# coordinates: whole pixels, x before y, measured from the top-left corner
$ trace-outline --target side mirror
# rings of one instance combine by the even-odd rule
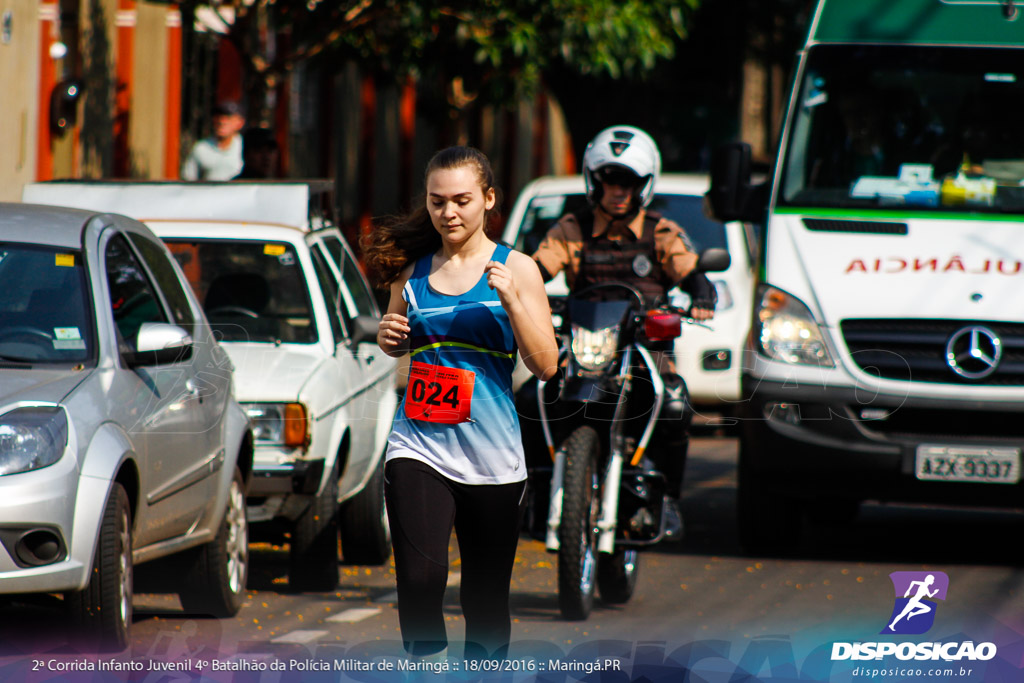
[[[61,81],[55,85],[50,97],[50,131],[56,137],[62,137],[69,129],[73,128],[77,121],[78,103],[82,88],[78,80],[70,79]]]
[[[357,346],[362,343],[374,342],[379,328],[379,319],[371,316],[358,316],[353,319],[350,331],[350,341],[353,346]]]
[[[723,145],[716,150],[712,158],[710,173],[711,185],[706,195],[716,219],[722,222],[734,221],[761,222],[767,202],[767,194],[769,187],[767,183],[751,185],[751,149],[748,143],[735,142]]]
[[[726,249],[720,248],[710,248],[702,251],[697,261],[696,269],[701,272],[719,272],[727,270],[731,263],[731,258],[730,254]]]
[[[131,352],[125,355],[125,361],[130,368],[144,366],[169,364],[187,360],[192,356],[194,342],[189,334],[179,326],[163,323],[142,323],[136,338],[135,349]]]
[[[546,235],[546,232],[535,228],[526,234],[524,240],[524,253],[530,255],[536,252],[540,245]]]

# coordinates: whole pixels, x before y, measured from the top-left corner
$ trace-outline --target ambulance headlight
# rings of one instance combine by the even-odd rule
[[[761,285],[758,291],[754,334],[758,350],[771,359],[793,364],[833,367],[834,363],[828,351],[821,331],[807,306],[798,299],[783,291],[767,285]]]

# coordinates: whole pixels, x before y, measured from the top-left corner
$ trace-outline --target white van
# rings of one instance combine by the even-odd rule
[[[738,514],[742,543],[752,552],[791,548],[799,538],[801,512],[848,516],[864,500],[1021,507],[1024,497],[1020,480],[1024,422],[1016,418],[1024,408],[1024,214],[1024,139],[1018,118],[1024,109],[1024,31],[1012,3],[953,0],[891,0],[883,5],[855,0],[820,0],[802,52],[771,182],[758,187],[749,181],[749,147],[731,144],[713,163],[710,199],[720,220],[764,220],[767,228],[749,346],[744,359]]]

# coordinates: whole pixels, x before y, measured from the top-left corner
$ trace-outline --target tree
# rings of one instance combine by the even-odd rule
[[[813,0],[742,0],[740,12],[745,23],[746,49],[743,58],[743,92],[740,110],[741,138],[751,144],[754,159],[768,163],[774,154],[781,125],[787,93],[785,89],[789,82],[795,54],[800,48],[807,29],[807,22],[815,4]]]
[[[678,40],[685,38],[689,17],[700,0],[458,0],[434,2],[411,0],[227,0],[220,2],[190,1],[190,6],[207,5],[219,13],[229,27],[227,36],[241,55],[246,71],[245,89],[251,102],[265,103],[267,94],[301,61],[322,58],[334,60],[358,59],[363,68],[376,74],[404,77],[410,74],[443,87],[455,116],[471,103],[506,104],[535,93],[547,70],[556,67],[617,78],[649,71],[658,60],[672,58]]]

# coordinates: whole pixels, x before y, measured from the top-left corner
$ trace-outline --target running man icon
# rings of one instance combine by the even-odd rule
[[[912,590],[917,586],[917,592],[907,603],[902,611],[893,621],[889,626],[889,630],[895,630],[895,626],[898,621],[904,617],[908,620],[915,616],[932,611],[932,606],[922,603],[921,600],[925,597],[933,597],[938,593],[938,589],[931,591],[928,590],[935,580],[934,575],[930,574],[922,581],[912,581],[903,598],[909,597]]]
[[[933,624],[937,605],[934,598],[944,601],[948,587],[948,576],[942,572],[895,572],[890,575],[896,592],[896,599],[889,624],[881,633],[921,634],[929,630]]]

